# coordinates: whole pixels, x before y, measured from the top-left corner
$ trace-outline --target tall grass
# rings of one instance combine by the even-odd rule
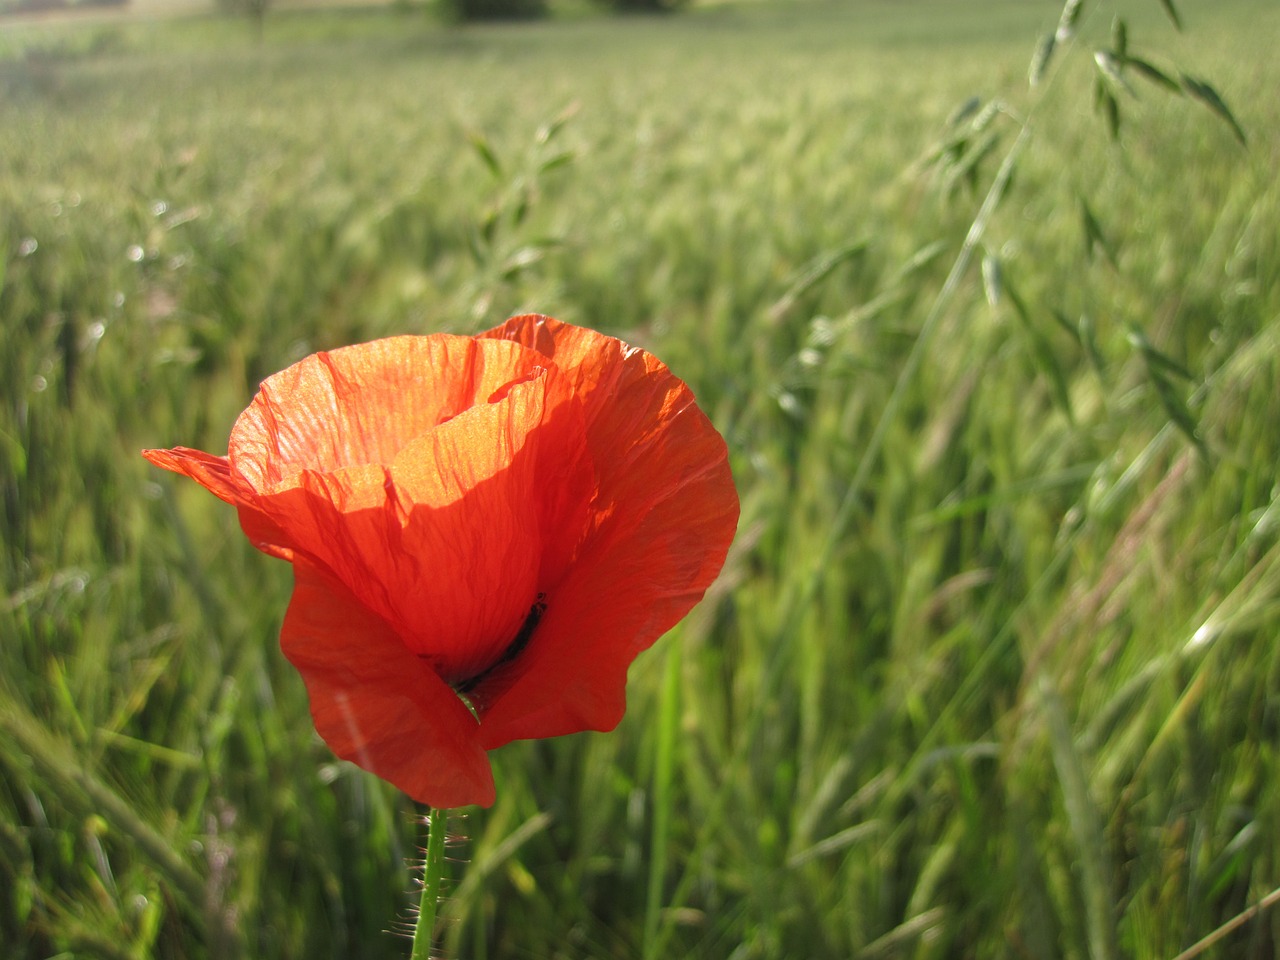
[[[1027,61],[1059,11],[1026,3],[911,2],[696,7],[679,18],[443,30],[387,11],[269,16],[263,44],[221,20],[26,27],[2,35],[0,379],[0,953],[14,957],[404,957],[420,828],[405,798],[329,754],[313,733],[301,683],[276,648],[289,573],[245,545],[230,509],[147,468],[137,450],[179,443],[217,450],[260,379],[310,351],[397,332],[480,329],[520,309],[538,309],[651,346],[689,383],[729,439],[744,515],[726,571],[699,610],[632,669],[628,715],[616,733],[512,745],[495,754],[498,803],[455,817],[455,885],[441,909],[447,954],[460,957],[1175,957],[1279,887],[1280,592],[1280,203],[1273,4],[1242,0],[1188,9],[1178,34],[1153,2],[1122,5],[1133,50],[1214,82],[1249,136],[1246,150],[1203,104],[1140,86],[1112,143],[1092,108],[1093,48],[1110,37],[1110,7],[1088,4],[1080,38],[1032,91]],[[1274,957],[1280,913],[1260,909],[1203,955]]]

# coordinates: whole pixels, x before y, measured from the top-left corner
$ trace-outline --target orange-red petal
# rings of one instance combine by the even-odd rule
[[[265,380],[253,402],[238,419],[231,433],[229,463],[261,494],[287,486],[303,469],[321,473],[361,464],[390,464],[402,448],[428,431],[528,374],[539,358],[510,344],[485,343],[471,337],[439,335],[425,337],[399,336],[312,355]]]
[[[281,559],[292,560],[293,556],[284,533],[260,508],[256,492],[232,467],[228,459],[185,447],[178,447],[167,450],[151,449],[142,451],[142,456],[155,465],[188,476],[223,500],[236,506],[242,528],[249,540],[259,549]]]
[[[480,735],[488,750],[515,739],[553,736],[585,729],[609,730],[618,723],[625,707],[625,676],[631,661],[694,606],[718,573],[736,529],[738,504],[723,440],[697,406],[689,389],[652,355],[595,332],[562,324],[547,317],[516,317],[485,336],[507,337],[545,354],[571,379],[584,413],[588,446],[596,471],[597,492],[588,533],[567,578],[546,597],[547,610],[520,661],[487,694]]]
[[[494,785],[487,755],[478,743],[476,719],[429,665],[408,651],[393,628],[375,616],[344,587],[302,559],[294,564],[295,588],[281,632],[282,649],[305,679],[316,729],[335,753],[388,781],[418,801],[441,808],[478,804],[488,806],[494,801]]]
[[[298,475],[297,486],[262,498],[273,519],[289,533],[296,550],[331,572],[372,612],[395,628],[407,649],[428,659],[446,680],[457,683],[478,674],[498,659],[518,632],[539,592],[545,540],[555,543],[569,531],[576,542],[586,517],[585,494],[569,514],[548,515],[535,491],[541,489],[540,469],[554,468],[549,480],[559,475],[557,425],[572,433],[571,415],[545,425],[540,379],[514,387],[501,402],[472,408],[411,443],[388,468],[363,467]],[[580,417],[576,447],[582,446]]]

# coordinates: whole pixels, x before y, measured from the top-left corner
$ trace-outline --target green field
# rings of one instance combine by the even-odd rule
[[[289,566],[253,551],[224,503],[144,463],[139,449],[183,444],[217,452],[262,378],[313,351],[401,332],[478,331],[526,309],[595,327],[653,350],[687,381],[728,441],[744,513],[725,572],[699,609],[631,668],[628,714],[617,732],[514,744],[494,754],[497,804],[459,814],[440,951],[459,958],[1070,958],[1171,960],[1235,918],[1243,920],[1192,956],[1272,959],[1279,950],[1280,792],[1280,68],[1280,8],[1271,0],[1179,1],[1180,32],[1155,0],[1084,4],[1077,41],[1062,46],[1033,90],[1027,66],[1060,7],[1026,0],[809,0],[697,7],[670,18],[611,19],[578,7],[545,23],[446,28],[408,7],[271,12],[262,37],[233,18],[121,18],[0,25],[0,957],[11,958],[389,958],[406,956],[421,811],[390,787],[333,757],[312,730],[303,685],[275,642],[290,590]],[[1114,15],[1126,18],[1130,53],[1213,84],[1245,132],[1245,147],[1202,97],[1172,94],[1130,67],[1115,141],[1094,105],[1095,50],[1112,44]]]

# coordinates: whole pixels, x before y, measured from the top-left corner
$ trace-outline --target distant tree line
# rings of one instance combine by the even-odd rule
[[[440,11],[446,19],[458,22],[469,21],[535,19],[548,15],[549,0],[436,0],[433,9]],[[687,6],[692,0],[595,0],[600,6],[624,13],[658,13],[671,12]],[[261,34],[266,13],[275,0],[214,0],[218,7],[225,13],[247,17]],[[123,4],[130,0],[8,0],[22,6],[23,10],[56,8],[75,4],[94,5]],[[0,6],[7,1],[0,0]]]
[[[441,8],[449,18],[460,21],[506,19],[529,19],[544,16],[547,12],[548,0],[440,0]],[[597,0],[602,5],[621,12],[670,12],[687,5],[690,0]]]
[[[127,4],[129,0],[6,0],[0,3],[0,15],[29,13],[65,10],[123,6]]]

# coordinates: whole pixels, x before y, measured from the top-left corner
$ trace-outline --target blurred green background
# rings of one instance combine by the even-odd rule
[[[497,805],[458,814],[441,952],[464,958],[1140,958],[1277,956],[1280,912],[1262,907],[1212,945],[1193,945],[1280,888],[1280,486],[1280,61],[1280,8],[1271,0],[1179,1],[1180,31],[1160,1],[1087,2],[1033,87],[1027,74],[1062,8],[1029,0],[815,0],[697,5],[667,17],[621,17],[566,3],[537,23],[447,26],[416,7],[270,8],[261,24],[191,8],[181,17],[137,7],[0,23],[0,954],[7,958],[405,957],[420,813],[392,789],[332,756],[312,731],[302,683],[277,650],[290,569],[250,549],[226,505],[141,461],[140,448],[183,444],[218,452],[261,378],[316,350],[401,332],[477,331],[530,308],[621,336],[658,353],[691,387],[728,440],[744,513],[726,570],[701,607],[631,669],[628,716],[616,732],[513,745],[496,753]]]

